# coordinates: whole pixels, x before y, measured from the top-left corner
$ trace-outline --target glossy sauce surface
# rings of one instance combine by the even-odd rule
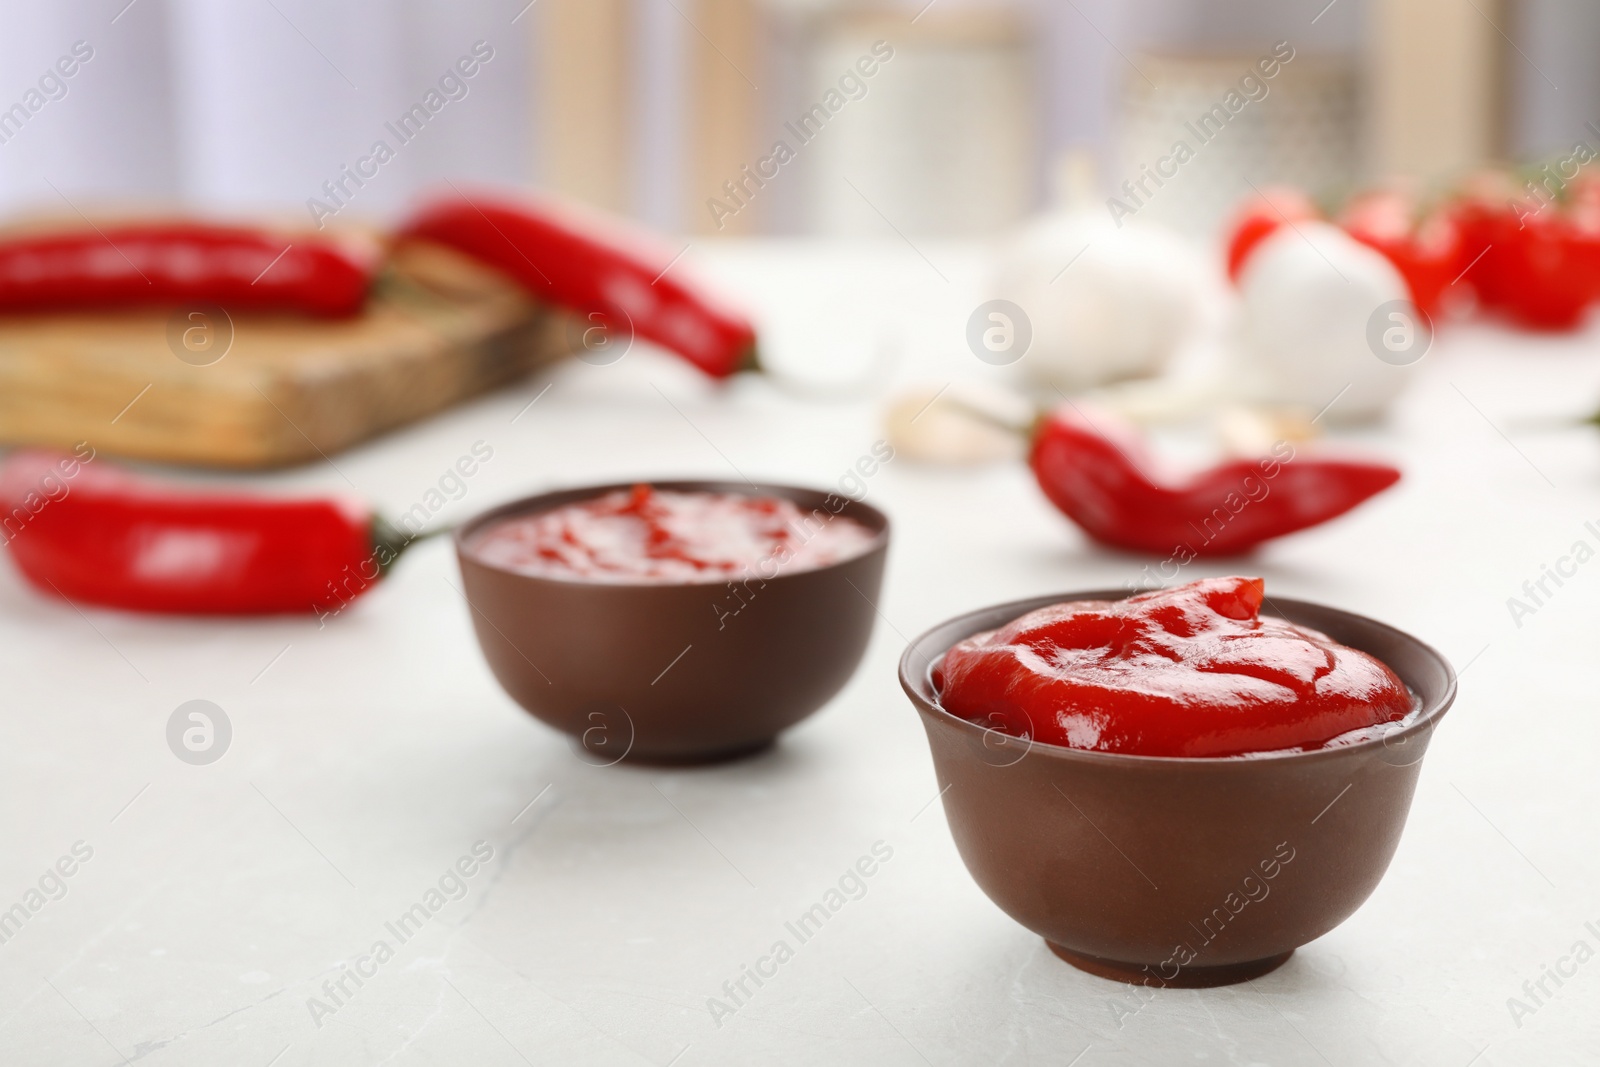
[[[561,579],[634,584],[679,584],[724,581],[754,575],[769,579],[777,574],[826,566],[865,553],[879,536],[859,521],[824,510],[809,511],[781,497],[702,492],[678,492],[639,485],[592,499],[495,522],[467,546],[472,555],[486,563],[520,573]]]
[[[1259,614],[1265,587],[1260,578],[1229,577],[1203,580],[1118,601],[1067,602],[1036,610],[995,631],[972,636],[953,647],[934,669],[934,680],[945,710],[989,728],[1047,743],[1088,750],[1157,756],[1214,757],[1322,746],[1349,732],[1404,718],[1413,708],[1412,696],[1392,670],[1368,654],[1342,646],[1317,631]]]

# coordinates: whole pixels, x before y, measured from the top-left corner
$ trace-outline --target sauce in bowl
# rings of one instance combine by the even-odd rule
[[[1064,602],[1035,610],[997,630],[975,635],[951,647],[934,670],[940,704],[952,714],[1011,735],[1073,748],[1149,756],[1219,757],[1345,744],[1353,732],[1403,720],[1416,706],[1411,693],[1389,667],[1366,653],[1343,646],[1315,630],[1260,613],[1265,588],[1260,578],[1230,577],[1207,579],[1118,601]]]
[[[880,536],[855,519],[821,510],[807,511],[785,497],[662,490],[644,484],[533,514],[511,516],[487,527],[467,546],[472,555],[485,563],[517,573],[555,579],[624,584],[674,584],[719,583],[757,573],[768,579],[776,573],[822,568],[865,553]]]

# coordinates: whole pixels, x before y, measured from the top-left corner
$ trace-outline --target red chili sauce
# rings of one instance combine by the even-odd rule
[[[524,574],[562,579],[629,584],[716,583],[756,573],[769,580],[774,573],[820,568],[860,555],[876,542],[878,534],[852,518],[822,510],[809,511],[781,497],[704,492],[677,492],[639,485],[591,499],[494,523],[473,541],[469,551],[482,562]]]
[[[1413,708],[1412,696],[1394,672],[1369,654],[1340,645],[1319,632],[1276,618],[1259,616],[1265,586],[1260,578],[1229,577],[1203,580],[1118,601],[1067,602],[1038,609],[997,630],[973,636],[952,647],[934,670],[941,706],[958,716],[1002,732],[1051,744],[1095,751],[1169,757],[1222,757],[1277,750],[1321,747],[1346,734],[1404,718]]]

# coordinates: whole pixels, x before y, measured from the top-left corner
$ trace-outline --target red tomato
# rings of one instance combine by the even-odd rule
[[[1518,324],[1534,329],[1560,331],[1575,329],[1600,290],[1600,232],[1584,226],[1552,204],[1538,214],[1524,216],[1505,258],[1504,267],[1512,282],[1505,309]]]
[[[1322,214],[1305,191],[1289,186],[1273,185],[1266,187],[1240,205],[1227,227],[1227,274],[1236,284],[1249,254],[1264,240],[1284,224],[1320,218]]]
[[[1491,171],[1468,178],[1462,196],[1449,211],[1460,234],[1457,270],[1465,283],[1472,286],[1482,307],[1495,310],[1508,310],[1516,286],[1510,251],[1519,231],[1516,213],[1509,207],[1519,193],[1506,174]]]
[[[1352,237],[1384,254],[1404,277],[1415,305],[1431,319],[1437,319],[1448,290],[1460,271],[1461,232],[1455,220],[1448,213],[1436,212],[1419,220],[1419,207],[1414,197],[1399,190],[1377,190],[1355,196],[1340,213],[1340,224]]]
[[[1484,307],[1500,312],[1524,328],[1554,331],[1574,330],[1600,293],[1600,191],[1589,181],[1574,184],[1565,203],[1531,197],[1525,189],[1517,189],[1505,175],[1477,178],[1452,214],[1463,234],[1460,263]]]

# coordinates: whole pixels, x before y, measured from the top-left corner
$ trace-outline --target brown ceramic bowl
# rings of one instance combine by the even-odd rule
[[[863,656],[873,627],[889,538],[888,519],[875,508],[821,491],[777,485],[711,481],[653,481],[656,488],[679,491],[770,495],[789,499],[805,510],[837,511],[878,533],[874,544],[863,554],[821,568],[781,570],[769,580],[739,584],[618,584],[525,575],[482,562],[470,550],[478,532],[500,520],[588,500],[634,483],[594,486],[548,493],[501,506],[464,524],[453,537],[477,638],[492,671],[505,690],[533,716],[578,740],[585,761],[610,764],[624,758],[649,762],[709,762],[754,752],[824,705],[851,677]]]
[[[951,833],[970,872],[982,890],[1008,915],[1045,939],[1056,954],[1083,970],[1109,978],[1158,986],[1200,987],[1243,981],[1277,968],[1298,947],[1330,931],[1357,909],[1376,887],[1397,848],[1430,734],[1455,697],[1455,672],[1438,652],[1398,629],[1333,608],[1275,596],[1266,610],[1373,655],[1392,668],[1422,702],[1414,721],[1379,738],[1339,748],[1238,758],[1147,757],[1078,750],[1011,737],[956,717],[939,707],[929,670],[948,648],[968,636],[997,628],[1036,608],[1069,600],[1122,600],[1129,590],[1101,590],[1033,598],[968,613],[935,627],[912,642],[900,661],[900,680],[925,724]]]

